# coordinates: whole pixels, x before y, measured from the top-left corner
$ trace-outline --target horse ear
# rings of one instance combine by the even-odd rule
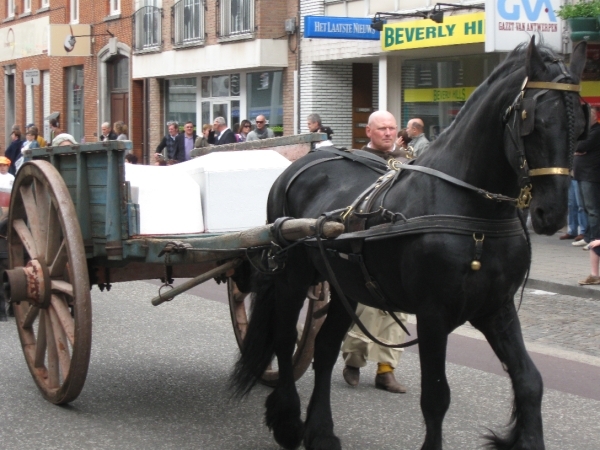
[[[527,56],[526,67],[526,71],[527,77],[531,80],[539,79],[542,78],[542,73],[546,71],[546,67],[540,54],[539,53],[535,44],[535,36],[533,36],[528,47]]]
[[[573,76],[577,77],[577,80],[580,80],[586,63],[587,56],[586,52],[587,48],[587,41],[583,41],[578,43],[574,49],[571,56],[570,71]]]

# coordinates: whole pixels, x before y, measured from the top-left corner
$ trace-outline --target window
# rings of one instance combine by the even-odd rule
[[[252,121],[259,115],[264,115],[270,128],[275,132],[276,136],[281,136],[283,133],[283,94],[282,71],[267,71],[247,74],[246,89],[247,94],[248,116]]]
[[[111,16],[120,14],[120,0],[109,0],[109,13]]]
[[[7,17],[14,17],[15,7],[15,1],[13,0],[7,0]]]
[[[230,127],[240,122],[241,112],[241,88],[240,84],[242,76],[238,73],[224,75],[206,76],[201,77],[201,87],[200,91],[202,99],[201,110],[203,124],[210,124],[215,118],[220,116],[224,117]]]
[[[196,98],[197,86],[196,78],[182,78],[180,79],[172,79],[166,81],[166,121],[176,120],[182,128],[186,121],[190,121],[196,125]]]
[[[49,0],[41,0],[41,7],[44,8],[48,8],[49,6]]]
[[[31,0],[24,0],[24,13],[30,13],[31,11]]]
[[[156,6],[154,0],[147,0],[143,6],[135,12],[133,18],[135,35],[134,46],[134,50],[140,51],[152,49],[158,49],[162,44],[162,9]]]
[[[70,22],[73,23],[78,23],[79,21],[79,0],[70,0]]]
[[[254,32],[254,0],[222,0],[221,7],[221,22],[220,35],[224,37],[250,34]]]
[[[83,97],[84,93],[84,73],[83,66],[73,66],[65,69],[66,73],[67,87],[67,132],[73,136],[79,142],[84,136],[84,101]]]
[[[204,41],[204,6],[202,0],[180,0],[172,7],[173,27],[173,44],[180,45],[196,43]]]

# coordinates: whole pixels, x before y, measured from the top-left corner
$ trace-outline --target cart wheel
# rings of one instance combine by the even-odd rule
[[[309,291],[297,325],[298,338],[293,357],[294,379],[298,380],[305,372],[312,362],[315,338],[327,314],[315,314],[329,303],[329,286],[327,282],[323,282],[311,287]],[[232,278],[228,278],[228,294],[230,309],[234,332],[238,345],[241,349],[250,319],[250,294],[241,292]],[[261,378],[261,382],[269,386],[275,386],[278,380],[279,374],[278,369],[270,365]]]
[[[11,270],[6,272],[8,297],[21,302],[14,305],[16,323],[26,361],[36,384],[46,399],[55,404],[66,404],[79,396],[85,382],[91,352],[91,300],[87,264],[82,237],[75,209],[68,190],[59,172],[47,161],[33,161],[23,165],[16,178],[11,197],[8,240]]]

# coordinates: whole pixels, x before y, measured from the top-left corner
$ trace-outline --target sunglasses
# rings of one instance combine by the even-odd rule
[[[261,123],[260,124],[265,123],[265,121],[264,121],[256,121],[257,124]]]
[[[243,128],[249,128],[252,126],[250,125],[244,125]]]

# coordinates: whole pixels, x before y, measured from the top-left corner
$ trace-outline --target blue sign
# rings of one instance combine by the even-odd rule
[[[309,38],[351,39],[372,40],[380,40],[380,32],[370,27],[372,18],[335,17],[329,16],[305,16],[304,37]]]

